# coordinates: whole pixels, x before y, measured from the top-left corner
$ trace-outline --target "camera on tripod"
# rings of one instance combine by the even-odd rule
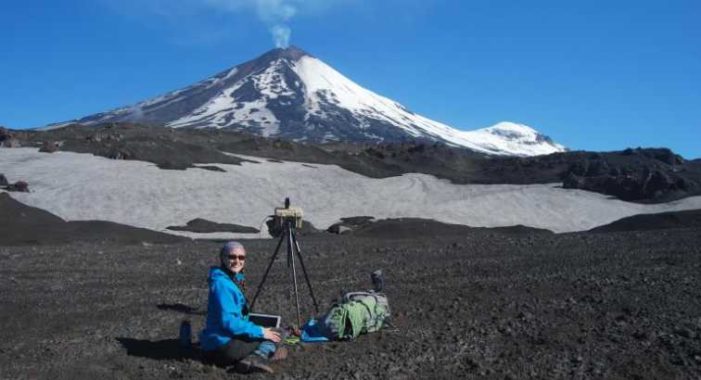
[[[289,223],[296,229],[301,229],[303,225],[303,208],[290,206],[289,198],[285,198],[284,207],[276,207],[273,214],[267,222],[268,231],[272,237],[279,237],[282,233],[286,224]]]
[[[287,265],[291,272],[291,278],[293,282],[293,293],[295,302],[298,326],[301,326],[301,314],[298,290],[296,263],[298,260],[300,265],[310,293],[316,313],[318,314],[319,308],[305,267],[300,248],[296,235],[296,229],[302,228],[303,218],[303,212],[301,208],[297,207],[290,207],[290,202],[289,198],[285,198],[284,207],[274,209],[274,214],[270,216],[267,222],[269,233],[274,237],[279,237],[278,243],[256,292],[250,305],[250,310],[254,310],[256,301],[261,291],[273,264],[284,242],[286,242],[287,260]]]

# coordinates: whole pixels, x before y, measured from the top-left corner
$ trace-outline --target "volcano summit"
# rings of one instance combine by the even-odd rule
[[[401,142],[409,140],[437,141],[487,154],[528,156],[564,151],[564,147],[525,125],[503,122],[491,127],[472,131],[462,131],[413,113],[397,102],[374,93],[353,82],[317,58],[295,47],[272,50],[255,59],[231,68],[191,86],[125,107],[84,117],[70,122],[88,125],[124,121],[172,127],[217,128],[228,128],[270,137],[278,137],[298,141],[321,142],[337,141],[352,142]],[[54,129],[67,123],[51,125]]]

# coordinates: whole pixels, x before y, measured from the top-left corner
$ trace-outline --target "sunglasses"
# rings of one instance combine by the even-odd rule
[[[246,257],[245,255],[230,255],[227,257],[231,260],[238,259],[240,261],[245,261]]]

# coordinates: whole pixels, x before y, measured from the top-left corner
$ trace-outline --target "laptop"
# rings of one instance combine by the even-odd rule
[[[281,316],[275,315],[256,313],[249,313],[248,316],[249,320],[255,324],[263,327],[276,328],[280,328],[281,320]]]

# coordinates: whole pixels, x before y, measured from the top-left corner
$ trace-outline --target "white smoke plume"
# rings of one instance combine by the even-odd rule
[[[277,48],[286,48],[289,46],[289,42],[291,34],[291,30],[288,26],[284,25],[274,25],[270,30],[273,36],[274,43]]]
[[[350,5],[371,4],[371,0],[96,0],[126,16],[139,18],[153,25],[153,16],[165,21],[166,25],[174,26],[181,30],[196,30],[196,37],[200,37],[204,40],[213,40],[224,37],[227,29],[216,24],[221,20],[221,16],[227,14],[236,15],[253,14],[270,31],[275,47],[285,47],[289,46],[292,29],[291,22],[295,18],[319,15],[332,8],[342,5]],[[204,16],[214,16],[210,20],[217,20],[213,23],[197,23]],[[395,1],[411,1],[409,0],[391,0]]]
[[[291,34],[291,29],[288,22],[298,13],[298,4],[304,4],[299,0],[255,0],[258,16],[268,25],[276,47],[280,48],[284,48],[288,47]]]
[[[307,16],[321,13],[326,10],[338,5],[363,2],[367,0],[99,0],[112,7],[128,14],[148,13],[168,21],[173,24],[184,25],[192,15],[199,15],[204,13],[235,14],[254,13],[270,32],[276,47],[285,47],[289,45],[292,29],[290,23],[296,16],[303,15]]]

